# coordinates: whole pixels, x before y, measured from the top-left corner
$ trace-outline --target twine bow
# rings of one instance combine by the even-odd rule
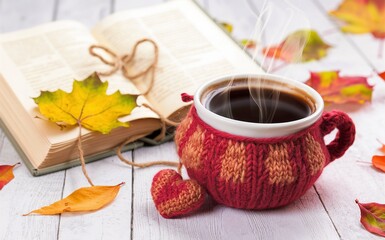
[[[91,45],[89,48],[89,52],[92,56],[96,57],[106,64],[112,67],[109,71],[102,72],[98,72],[99,75],[104,76],[109,76],[115,73],[119,70],[121,70],[124,77],[128,79],[132,80],[145,75],[149,72],[151,74],[150,83],[146,91],[141,94],[146,95],[152,89],[155,77],[155,71],[158,61],[159,54],[159,50],[157,44],[153,40],[145,38],[140,40],[136,42],[130,54],[126,54],[119,56],[110,49],[106,47],[99,45]],[[146,68],[142,70],[135,74],[130,74],[129,72],[128,65],[133,62],[134,59],[137,52],[138,47],[142,44],[147,42],[153,44],[154,54],[154,58],[151,64]],[[108,60],[101,55],[95,51],[97,49],[102,50],[109,55],[112,60]]]

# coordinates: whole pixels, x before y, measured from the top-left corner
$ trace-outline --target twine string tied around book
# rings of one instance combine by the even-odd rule
[[[133,80],[146,75],[147,73],[151,74],[150,82],[147,89],[141,94],[146,95],[151,91],[153,86],[155,77],[155,70],[158,62],[159,54],[159,49],[157,44],[153,40],[145,38],[136,42],[133,47],[131,53],[120,56],[110,49],[104,46],[100,45],[91,45],[89,48],[89,52],[92,56],[96,57],[104,63],[112,67],[110,70],[103,72],[98,72],[99,75],[104,76],[109,76],[115,73],[119,70],[121,70],[124,77],[130,80]],[[135,59],[137,52],[139,46],[144,43],[148,43],[152,44],[154,53],[154,57],[152,63],[145,68],[138,72],[133,74],[130,73],[128,65],[132,63]],[[106,59],[103,55],[97,52],[97,49],[101,50],[109,56],[111,60]]]
[[[118,158],[123,162],[131,166],[142,168],[144,168],[156,165],[163,165],[173,167],[177,167],[177,170],[180,175],[181,173],[181,169],[183,165],[181,161],[177,162],[171,161],[165,161],[161,160],[157,161],[153,161],[142,163],[136,163],[132,161],[128,160],[123,156],[122,151],[123,146],[133,141],[134,139],[133,137],[129,137],[121,144],[119,146],[116,151]]]

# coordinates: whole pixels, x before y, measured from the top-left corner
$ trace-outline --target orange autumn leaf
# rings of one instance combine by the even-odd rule
[[[75,191],[65,198],[54,203],[36,210],[34,210],[24,216],[32,214],[32,213],[44,215],[51,215],[60,214],[66,212],[83,212],[99,210],[114,200],[118,193],[123,182],[119,184],[114,186],[94,186],[81,188]]]
[[[385,72],[381,72],[383,73],[378,73],[379,76],[384,80],[385,80]]]
[[[280,59],[286,62],[297,62],[295,61],[306,62],[316,60],[326,57],[328,49],[332,46],[325,43],[321,38],[318,33],[314,30],[308,29],[303,30],[299,30],[288,35],[282,42],[275,46],[271,46],[265,47],[262,51],[265,55],[271,58]]]
[[[358,205],[360,209],[361,215],[360,221],[366,230],[367,230],[372,233],[385,237],[385,204],[379,204],[374,202],[370,203],[361,203],[357,200],[354,201],[358,204]]]
[[[385,172],[385,156],[374,155],[372,158],[372,165],[376,168],[384,172]]]
[[[330,15],[344,21],[345,25],[341,27],[342,31],[356,34],[371,33],[375,38],[385,39],[385,1],[381,0],[344,0],[338,7],[338,8],[330,12]]]
[[[6,185],[13,179],[14,179],[13,168],[17,165],[21,163],[17,163],[13,165],[0,165],[0,191]]]
[[[372,165],[379,170],[385,172],[385,156],[375,155],[372,158]],[[381,152],[385,154],[385,144],[382,144],[382,145],[379,149]]]
[[[373,87],[368,84],[366,77],[358,76],[340,76],[339,71],[326,71],[324,72],[310,72],[310,78],[305,82],[310,86],[320,93],[326,103],[344,104],[345,103],[359,103],[361,104],[365,102],[371,101]]]

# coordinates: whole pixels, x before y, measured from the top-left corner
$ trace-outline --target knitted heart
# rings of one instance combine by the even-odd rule
[[[171,218],[180,216],[188,214],[200,208],[204,202],[206,193],[203,187],[202,187],[194,180],[183,180],[180,174],[173,170],[169,169],[165,169],[160,171],[154,176],[151,189],[152,198],[159,213],[165,218]]]

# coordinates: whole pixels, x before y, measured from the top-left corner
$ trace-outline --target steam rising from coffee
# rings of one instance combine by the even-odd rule
[[[285,0],[265,0],[264,2],[257,0],[247,0],[249,9],[256,17],[256,21],[253,31],[249,38],[256,42],[256,46],[251,53],[253,60],[257,61],[266,73],[274,73],[277,64],[288,64],[295,63],[301,60],[302,53],[308,38],[307,31],[297,31],[310,29],[310,24],[304,13],[289,2]],[[255,104],[251,104],[248,110],[252,112],[258,110],[258,123],[272,123],[276,113],[281,92],[277,90],[277,86],[268,87],[265,79],[253,79],[249,77],[247,83],[249,94]],[[227,112],[223,114],[227,117],[234,119],[234,106],[230,106],[234,103],[231,92],[234,88],[232,80],[222,94],[223,103],[223,107]],[[263,54],[262,48],[269,50],[269,46],[278,46],[279,42],[283,44],[279,48],[275,48],[275,54],[285,55],[287,59],[286,62],[267,57],[267,51]],[[286,75],[282,70],[279,75]],[[273,91],[265,91],[266,87]]]

